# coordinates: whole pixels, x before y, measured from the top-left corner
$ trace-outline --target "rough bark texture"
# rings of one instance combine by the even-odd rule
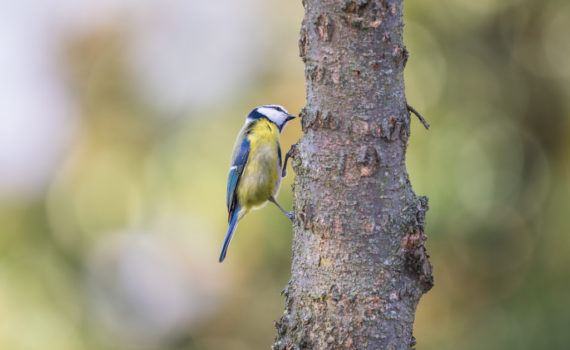
[[[402,0],[304,0],[305,13],[299,45],[300,54],[305,64],[307,104],[302,113],[302,126],[304,133],[293,154],[295,208],[292,276],[285,290],[286,306],[284,315],[276,325],[278,334],[272,349],[410,349],[415,342],[412,334],[415,310],[421,296],[433,286],[432,270],[424,246],[426,238],[424,231],[427,198],[414,195],[405,167],[405,152],[410,132],[410,116],[406,107],[403,76],[407,55],[403,42]]]

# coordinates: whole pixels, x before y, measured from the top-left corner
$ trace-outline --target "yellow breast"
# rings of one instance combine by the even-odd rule
[[[245,208],[249,208],[259,206],[266,202],[271,196],[275,195],[279,187],[280,182],[280,178],[279,174],[281,165],[278,158],[279,138],[279,132],[276,125],[264,119],[259,119],[252,128],[250,132],[247,136],[250,142],[250,150],[248,160],[246,166],[238,184],[237,192],[239,203]]]

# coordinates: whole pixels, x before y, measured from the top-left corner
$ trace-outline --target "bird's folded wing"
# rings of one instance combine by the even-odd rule
[[[245,137],[240,147],[240,149],[234,161],[231,166],[228,178],[227,189],[227,206],[229,214],[228,222],[230,220],[235,209],[237,200],[235,193],[240,178],[242,174],[248,158],[250,150],[250,143],[247,137]]]

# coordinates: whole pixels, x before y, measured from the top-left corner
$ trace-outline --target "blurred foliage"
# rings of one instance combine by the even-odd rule
[[[570,76],[567,71],[570,42],[562,37],[570,31],[569,4],[563,1],[536,2],[520,0],[500,1],[456,1],[438,5],[406,3],[406,23],[405,40],[412,56],[406,74],[407,98],[430,118],[433,127],[427,134],[415,123],[408,154],[408,167],[415,190],[430,197],[428,220],[429,249],[435,269],[436,287],[420,301],[416,324],[416,335],[419,349],[563,349],[570,339],[564,328],[570,321],[569,283],[570,241],[568,233],[570,144],[567,136],[570,130]]]
[[[268,18],[280,14],[271,24],[270,41],[262,53],[268,63],[259,66],[251,82],[205,106],[165,111],[146,99],[128,70],[127,31],[120,21],[113,21],[67,42],[57,54],[79,116],[71,141],[44,190],[36,196],[0,198],[0,348],[13,350],[44,349],[267,349],[274,336],[273,321],[280,317],[284,299],[278,295],[289,279],[291,233],[288,220],[272,205],[250,214],[241,222],[226,262],[216,263],[226,226],[225,187],[229,157],[235,136],[250,108],[263,103],[279,103],[295,113],[304,105],[304,74],[296,43],[303,10],[300,2],[264,4],[260,11]],[[569,223],[570,199],[570,49],[570,4],[563,0],[535,1],[526,0],[478,1],[463,0],[440,2],[405,2],[405,42],[411,55],[405,73],[408,102],[424,114],[433,126],[428,133],[413,119],[407,166],[416,193],[429,196],[428,247],[435,270],[436,286],[420,301],[415,329],[419,349],[563,349],[570,340],[566,327],[570,322],[570,246]],[[282,133],[284,152],[301,134],[297,120]],[[291,170],[278,198],[286,208],[291,206]]]

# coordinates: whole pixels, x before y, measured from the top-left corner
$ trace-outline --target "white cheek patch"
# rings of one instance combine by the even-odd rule
[[[266,117],[277,125],[281,126],[288,116],[287,112],[282,112],[273,108],[265,107],[258,107],[258,112],[266,116]]]

